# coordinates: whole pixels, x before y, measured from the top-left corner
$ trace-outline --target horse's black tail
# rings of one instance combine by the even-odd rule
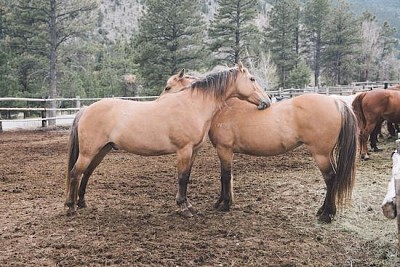
[[[70,175],[73,168],[78,158],[79,154],[79,144],[78,131],[78,127],[79,121],[84,111],[83,107],[76,115],[72,124],[69,138],[68,147],[69,148],[68,155],[68,162],[66,180],[66,193],[67,199],[68,199],[70,188]]]
[[[343,205],[348,200],[350,200],[355,180],[356,159],[358,143],[358,124],[356,116],[349,105],[340,100],[337,100],[338,106],[342,116],[342,120],[341,129],[336,146],[335,157],[336,177],[333,182],[333,192],[332,196],[338,205]]]

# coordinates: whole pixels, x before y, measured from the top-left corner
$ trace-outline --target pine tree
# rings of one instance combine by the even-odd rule
[[[244,57],[246,49],[250,46],[252,42],[256,38],[258,31],[257,27],[254,25],[254,21],[257,15],[257,0],[219,0],[217,11],[209,29],[209,36],[211,40],[210,49],[215,53],[217,61],[224,64],[232,64],[237,63]]]
[[[180,69],[184,68],[193,70],[197,70],[207,63],[207,56],[204,43],[205,25],[199,10],[199,1],[187,0],[176,1],[168,0],[148,0],[146,3],[146,10],[139,22],[139,32],[135,39],[136,61],[139,66],[138,71],[144,83],[148,94],[160,93],[168,77],[174,74]]]
[[[89,13],[98,6],[96,0],[73,0],[69,1],[55,0],[15,0],[9,7],[13,15],[10,21],[12,24],[12,32],[13,42],[22,55],[28,59],[22,70],[24,74],[35,69],[39,66],[43,66],[43,60],[47,61],[46,65],[48,71],[49,83],[49,97],[53,99],[57,97],[57,53],[61,45],[71,38],[77,37],[88,30],[87,26],[90,25],[91,17]],[[56,108],[56,101],[51,101],[51,109]],[[56,111],[50,110],[49,116],[54,117]],[[49,124],[54,124],[55,120],[51,120]]]
[[[267,30],[267,39],[272,55],[275,64],[276,64],[280,79],[280,86],[285,88],[287,85],[288,74],[296,65],[299,58],[299,21],[300,3],[296,0],[277,0],[274,6],[270,12],[270,24]]]
[[[311,70],[304,60],[300,59],[297,65],[294,69],[289,72],[288,79],[288,83],[289,87],[296,88],[303,88],[309,84],[311,79]]]
[[[323,29],[326,27],[327,19],[330,9],[330,0],[309,0],[305,2],[304,14],[305,36],[305,42],[307,47],[306,52],[312,63],[313,68],[314,72],[314,80],[315,86],[319,86],[319,80],[321,69],[321,53],[323,53],[323,38],[322,40]]]
[[[361,36],[360,24],[355,16],[351,11],[349,6],[345,0],[339,0],[338,5],[333,7],[328,18],[328,23],[323,37],[325,40],[325,51],[323,57],[324,75],[328,82],[335,84],[347,84],[352,81],[354,72],[356,68],[356,60],[359,55],[359,49],[361,42]]]

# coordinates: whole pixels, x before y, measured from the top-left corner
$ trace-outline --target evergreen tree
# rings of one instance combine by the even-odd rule
[[[210,49],[215,53],[217,61],[226,64],[231,64],[238,63],[240,59],[244,56],[246,49],[250,46],[252,41],[256,38],[258,31],[257,27],[254,25],[254,21],[257,15],[257,0],[218,0],[218,8],[213,21],[211,23],[209,30],[209,36],[211,40]]]
[[[300,59],[297,65],[294,69],[289,72],[288,79],[288,86],[294,88],[303,88],[309,84],[311,80],[311,70],[304,60]]]
[[[274,62],[276,64],[280,79],[280,86],[284,88],[287,87],[287,81],[289,72],[295,67],[299,58],[299,21],[300,3],[296,0],[277,0],[274,6],[270,12],[270,24],[267,30],[267,39]]]
[[[323,37],[325,40],[325,51],[323,57],[324,75],[327,80],[327,82],[335,84],[347,84],[352,81],[357,59],[359,54],[359,49],[361,42],[360,35],[361,31],[359,26],[360,24],[355,16],[351,11],[349,6],[345,0],[339,0],[337,6],[333,7],[328,18],[327,26]]]
[[[20,80],[23,85],[27,78],[39,68],[45,77],[48,77],[49,83],[49,97],[53,99],[57,97],[57,73],[56,69],[57,61],[57,53],[61,45],[71,38],[76,37],[87,31],[91,21],[90,11],[97,7],[97,2],[94,0],[73,0],[69,1],[55,0],[15,0],[8,6],[13,15],[10,19],[11,29],[10,33],[12,37],[13,46],[17,48],[21,56]],[[55,111],[49,111],[50,118],[55,115]],[[51,108],[56,108],[56,103],[52,100]],[[52,119],[49,124],[56,123]]]
[[[326,27],[327,19],[330,9],[330,0],[309,0],[305,2],[304,14],[305,36],[306,52],[312,64],[314,73],[314,82],[315,86],[319,86],[319,80],[321,69],[321,55],[323,52],[323,38],[322,40],[323,29]]]
[[[9,31],[9,25],[6,18],[9,14],[8,15],[9,10],[7,10],[7,5],[5,0],[0,0],[0,97],[4,97],[9,95],[13,95],[13,92],[17,90],[17,82],[16,75],[12,75],[12,67],[10,63],[13,58],[16,57],[16,53],[11,49],[7,36]]]
[[[199,69],[207,63],[207,56],[204,43],[205,24],[199,10],[199,1],[187,0],[176,1],[168,0],[146,0],[146,10],[139,22],[139,33],[135,40],[136,60],[138,66],[138,71],[146,88],[146,94],[159,94],[168,77],[176,73],[180,69],[184,68],[194,70]]]

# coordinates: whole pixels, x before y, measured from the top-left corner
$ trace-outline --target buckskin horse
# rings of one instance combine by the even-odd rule
[[[221,190],[219,198],[214,207],[224,211],[229,211],[233,199],[232,179],[232,164],[234,153],[239,153],[257,156],[272,156],[286,153],[303,144],[311,153],[322,175],[327,187],[325,199],[323,204],[317,213],[318,219],[329,224],[336,213],[336,204],[345,204],[351,197],[355,174],[355,163],[357,152],[357,138],[358,130],[356,118],[350,106],[341,100],[318,94],[307,94],[283,101],[274,103],[267,109],[256,112],[248,103],[235,99],[228,100],[226,105],[214,118],[209,133],[210,140],[217,150],[221,165]]]
[[[358,121],[360,132],[360,152],[361,158],[366,160],[370,158],[369,156],[367,144],[369,135],[373,132],[376,127],[381,125],[384,120],[386,120],[392,123],[396,123],[400,122],[400,93],[399,91],[384,89],[375,89],[371,91],[361,93],[353,100],[353,109]]]
[[[187,198],[187,187],[193,162],[198,151],[206,138],[213,116],[218,112],[225,101],[231,98],[237,98],[248,101],[255,110],[270,106],[269,98],[246,68],[240,63],[237,67],[210,74],[180,89],[175,94],[164,94],[154,101],[144,102],[139,102],[117,99],[104,99],[92,104],[78,112],[72,125],[69,140],[68,166],[66,181],[66,200],[65,204],[68,208],[68,215],[74,215],[76,206],[83,209],[86,205],[85,192],[89,178],[95,169],[110,150],[115,149],[124,150],[138,155],[149,156],[171,154],[175,153],[177,157],[178,181],[178,189],[176,200],[181,214],[186,217],[192,216],[193,207]],[[183,71],[169,79],[170,84],[183,78]],[[176,84],[181,86],[182,81]]]

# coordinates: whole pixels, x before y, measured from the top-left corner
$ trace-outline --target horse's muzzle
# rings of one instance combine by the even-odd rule
[[[263,110],[267,108],[271,105],[271,102],[268,100],[261,100],[260,104],[257,106],[258,111],[259,110]]]

